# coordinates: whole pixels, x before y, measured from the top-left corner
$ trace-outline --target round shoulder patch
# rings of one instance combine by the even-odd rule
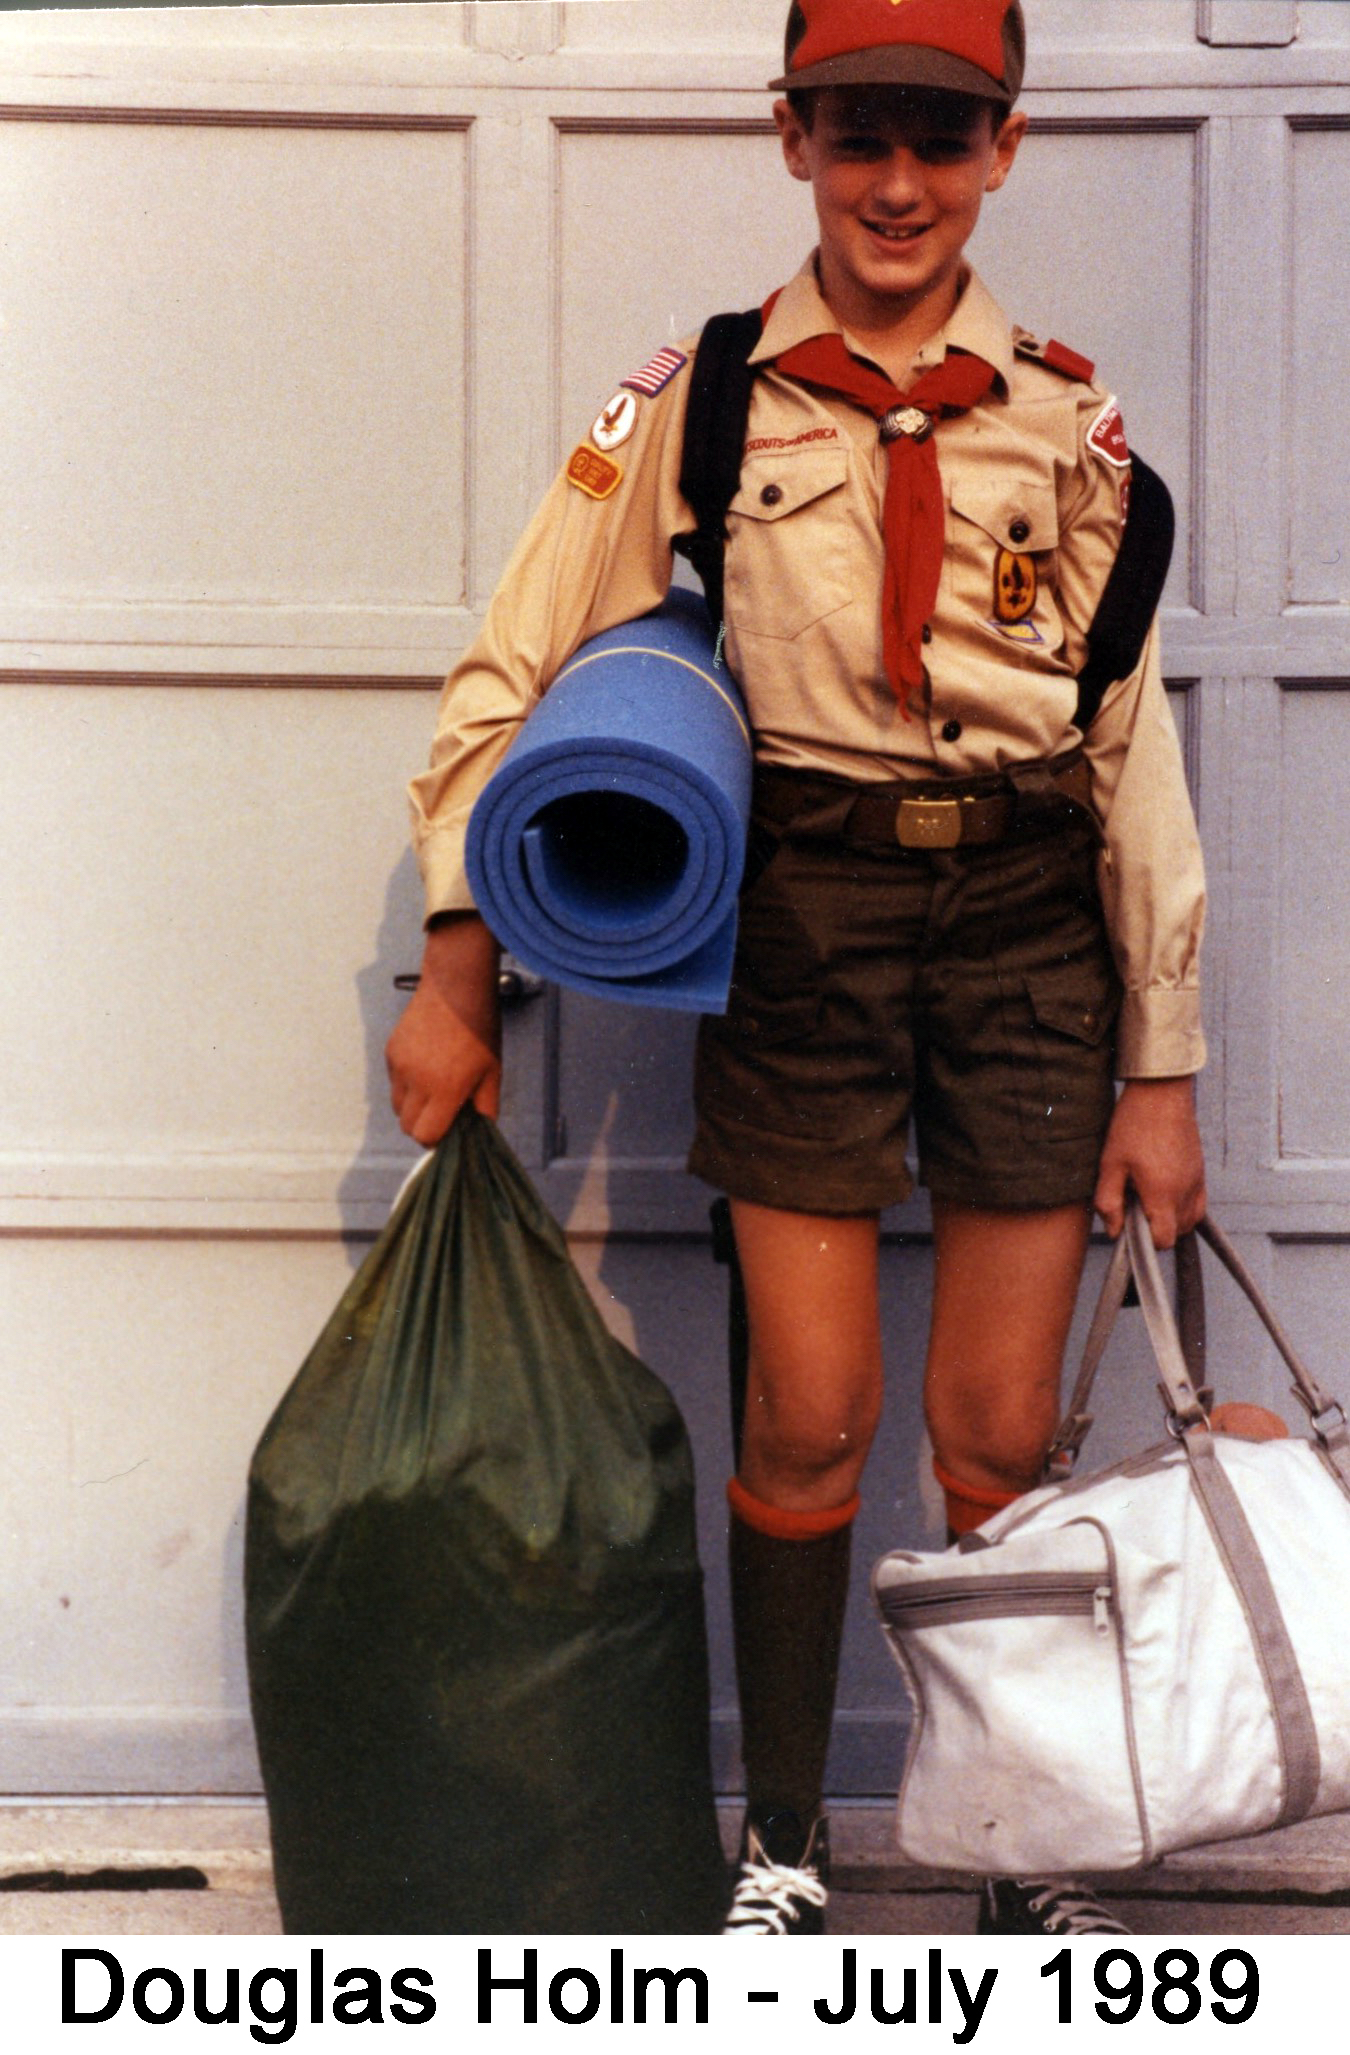
[[[590,440],[601,452],[610,452],[628,440],[636,426],[639,402],[634,393],[621,387],[604,407],[592,426]]]
[[[1087,446],[1106,463],[1120,469],[1128,468],[1131,460],[1118,401],[1112,396],[1107,401],[1094,421],[1087,435]]]

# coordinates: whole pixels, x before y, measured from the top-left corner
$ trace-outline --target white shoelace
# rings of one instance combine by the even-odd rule
[[[796,1921],[801,1903],[823,1908],[827,1900],[827,1891],[816,1871],[772,1863],[766,1858],[757,1861],[745,1859],[725,1924],[725,1931],[784,1935]]]
[[[1018,1888],[1036,1894],[1028,1899],[1030,1911],[1040,1914],[1054,1907],[1045,1923],[1048,1931],[1072,1935],[1096,1932],[1128,1934],[1130,1930],[1110,1917],[1102,1906],[1081,1886],[1051,1879],[1017,1879]]]

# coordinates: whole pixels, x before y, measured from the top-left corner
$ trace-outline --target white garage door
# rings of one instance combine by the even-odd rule
[[[400,788],[424,756],[440,674],[472,633],[511,542],[553,469],[622,374],[717,307],[751,305],[795,268],[811,239],[809,199],[780,169],[762,82],[777,70],[782,0],[493,0],[493,4],[9,13],[0,18],[0,343],[6,411],[0,520],[0,867],[5,882],[0,1209],[5,1404],[0,1788],[30,1792],[254,1789],[238,1617],[239,1509],[249,1447],[383,1212],[408,1157],[384,1105],[381,1050],[419,934]],[[1130,438],[1172,482],[1181,519],[1165,646],[1213,878],[1207,1009],[1214,1057],[1202,1095],[1217,1210],[1331,1382],[1350,1275],[1350,1067],[1343,1042],[1350,856],[1350,484],[1339,412],[1350,377],[1344,262],[1350,216],[1350,10],[1326,0],[1133,0],[1121,7],[1029,0],[1031,141],[980,232],[976,258],[1013,317],[1096,358],[1123,397]],[[696,1432],[713,1623],[719,1771],[737,1774],[720,1537],[727,1450],[722,1288],[706,1244],[706,1194],[686,1178],[688,1023],[553,994],[512,1016],[508,1128],[562,1218],[614,1324],[674,1386]],[[938,1535],[916,1408],[926,1289],[925,1213],[920,1201],[894,1218],[885,1265],[893,1396],[868,1488],[857,1554]],[[841,1792],[894,1785],[899,1692],[859,1592],[832,1781]],[[1226,1388],[1269,1399],[1283,1382],[1224,1300],[1215,1317]],[[1152,1397],[1138,1374],[1132,1405],[1112,1405],[1108,1451],[1149,1426]]]

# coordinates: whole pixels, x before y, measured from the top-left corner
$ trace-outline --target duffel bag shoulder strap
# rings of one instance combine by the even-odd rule
[[[1208,1216],[1199,1224],[1198,1232],[1246,1295],[1295,1380],[1291,1390],[1308,1414],[1315,1437],[1323,1447],[1347,1489],[1350,1493],[1350,1431],[1342,1405],[1324,1389],[1296,1352],[1289,1337],[1265,1301],[1254,1280],[1226,1236]]]
[[[1350,1496],[1350,1433],[1342,1406],[1319,1383],[1301,1359],[1247,1269],[1222,1231],[1207,1216],[1196,1229],[1240,1286],[1294,1377],[1293,1394],[1308,1413],[1314,1434],[1344,1488]],[[1198,1397],[1190,1382],[1162,1284],[1157,1255],[1142,1209],[1134,1202],[1127,1210],[1126,1236],[1133,1272],[1170,1408],[1169,1428],[1183,1433],[1199,1423],[1194,1410]]]

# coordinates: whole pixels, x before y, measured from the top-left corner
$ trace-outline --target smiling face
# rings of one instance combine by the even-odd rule
[[[840,322],[869,334],[931,315],[930,332],[943,325],[957,298],[962,251],[976,224],[983,196],[1004,184],[1026,127],[1026,118],[962,96],[890,87],[829,88],[817,93],[810,127],[785,99],[774,108],[787,166],[794,177],[812,183],[820,232],[820,274],[823,293]]]

